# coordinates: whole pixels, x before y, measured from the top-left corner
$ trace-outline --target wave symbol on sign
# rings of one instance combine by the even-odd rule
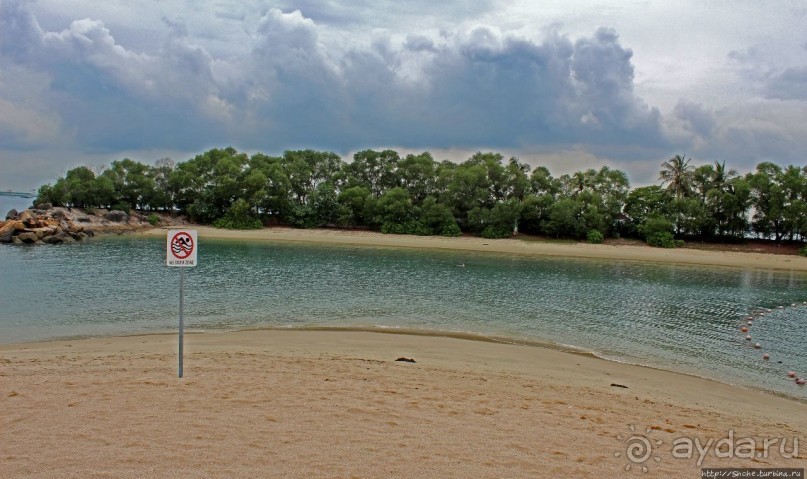
[[[171,245],[174,255],[178,257],[185,257],[189,256],[193,249],[192,243],[190,238],[180,236],[180,237],[175,238]]]

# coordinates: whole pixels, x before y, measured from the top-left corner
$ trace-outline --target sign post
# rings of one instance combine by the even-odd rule
[[[195,267],[197,263],[197,255],[198,249],[197,234],[197,230],[169,230],[167,236],[167,244],[166,263],[168,267],[180,267],[180,290],[179,313],[178,377],[183,378],[184,332],[184,294],[185,268],[190,267]]]

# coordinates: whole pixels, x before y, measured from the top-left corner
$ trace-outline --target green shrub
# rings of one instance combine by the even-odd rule
[[[447,223],[441,228],[440,235],[444,236],[453,237],[458,237],[462,235],[462,231],[455,221],[450,222],[452,223]]]
[[[213,222],[214,227],[226,229],[261,229],[263,225],[260,220],[253,215],[247,202],[243,199],[239,199],[231,205],[226,214]]]
[[[213,226],[217,228],[226,229],[260,229],[264,227],[260,220],[254,218],[238,220],[235,220],[225,217],[214,220]]]
[[[130,207],[128,204],[124,203],[119,203],[111,206],[110,211],[122,211],[129,215],[130,212]]]
[[[646,219],[644,223],[638,226],[638,231],[647,239],[651,236],[657,233],[663,233],[667,232],[672,234],[674,230],[671,222],[666,218],[658,216],[653,216]]]
[[[672,233],[666,232],[657,232],[648,236],[646,241],[648,245],[656,247],[665,248],[675,248],[675,240]]]
[[[152,213],[152,214],[149,215],[147,219],[149,223],[153,226],[156,226],[160,221],[160,219],[158,215]]]
[[[587,240],[589,243],[596,244],[600,244],[603,242],[604,238],[602,234],[602,233],[597,230],[590,230],[587,235]]]
[[[675,240],[674,241],[674,245],[676,248],[681,247],[683,247],[685,243],[684,240],[681,240],[677,239]]]
[[[98,213],[96,208],[90,207],[88,207],[84,210],[87,215],[91,215],[96,216],[97,214]]]
[[[507,238],[511,236],[512,232],[509,228],[500,226],[495,226],[491,225],[484,228],[481,234],[482,237],[488,239],[496,239]]]
[[[799,250],[799,255],[807,257],[807,245],[803,247]]]

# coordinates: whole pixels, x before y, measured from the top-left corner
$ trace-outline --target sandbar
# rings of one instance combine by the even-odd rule
[[[313,229],[297,229],[285,227],[274,227],[257,230],[230,230],[199,226],[188,226],[198,230],[200,241],[206,238],[240,240],[296,242],[403,248],[415,248],[520,255],[536,257],[561,257],[603,260],[636,261],[642,262],[755,269],[807,272],[807,257],[762,253],[685,249],[667,249],[638,245],[621,245],[542,241],[527,241],[518,238],[494,239],[467,236],[452,238],[446,237],[385,234],[363,230]],[[166,228],[155,228],[137,234],[154,237],[166,235]]]
[[[788,458],[797,437],[806,448],[807,406],[802,402],[680,374],[602,360],[592,356],[537,347],[439,337],[355,331],[256,330],[185,335],[185,378],[177,378],[177,338],[175,334],[104,337],[0,346],[0,455],[4,477],[118,478],[123,477],[247,477],[364,478],[417,477],[464,478],[607,477],[700,478],[700,467],[806,467],[805,451]],[[712,448],[699,465],[697,452],[691,458],[673,457],[673,443],[681,440],[716,441],[729,437],[756,441],[755,458],[718,458]],[[629,460],[629,440],[642,437],[651,442],[651,455],[642,463]],[[784,458],[777,444],[761,457],[764,438],[787,440]],[[401,357],[415,359],[414,363],[395,360]]]

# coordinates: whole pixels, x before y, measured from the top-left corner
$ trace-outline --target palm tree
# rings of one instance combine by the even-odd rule
[[[659,179],[663,184],[668,183],[667,190],[674,193],[676,200],[680,200],[683,196],[687,196],[690,192],[691,176],[693,168],[690,164],[691,158],[687,159],[684,155],[676,155],[661,164],[662,169],[659,173]]]
[[[723,191],[729,184],[730,180],[737,176],[738,172],[734,169],[726,170],[725,161],[722,163],[715,161],[714,174],[712,181],[713,187],[719,190],[719,191]]]

